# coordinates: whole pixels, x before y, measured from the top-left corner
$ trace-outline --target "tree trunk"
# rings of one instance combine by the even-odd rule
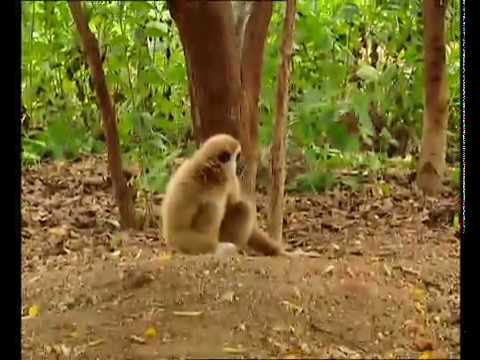
[[[272,1],[266,1],[262,2],[251,2],[251,12],[244,29],[240,50],[241,58],[241,74],[242,92],[241,115],[241,133],[243,153],[243,159],[245,163],[245,171],[242,177],[242,181],[245,190],[253,196],[255,194],[257,170],[258,166],[258,128],[259,106],[258,106],[261,87],[264,47],[266,42],[267,33],[272,13]]]
[[[169,3],[170,12],[178,28],[186,60],[194,135],[197,145],[216,133],[228,133],[239,139],[242,145],[242,163],[240,167],[245,169],[241,177],[244,189],[253,196],[255,192],[258,151],[258,103],[260,91],[264,48],[272,10],[272,1],[248,2],[220,2],[172,0]]]
[[[449,100],[447,76],[445,43],[446,39],[445,18],[445,13],[447,6],[447,0],[423,0],[424,35],[425,90],[425,103],[423,129],[421,150],[418,167],[417,180],[418,185],[427,195],[434,195],[442,189],[442,179],[445,167],[446,147],[446,135],[448,123],[448,110]]]
[[[288,112],[288,86],[290,73],[289,68],[292,52],[295,15],[295,0],[287,0],[286,12],[283,31],[281,49],[281,62],[278,73],[277,83],[276,106],[276,114],[273,143],[271,150],[271,167],[272,183],[270,203],[270,215],[268,231],[273,238],[278,239],[282,238],[284,195],[286,173],[285,164],[285,137]]]
[[[227,133],[239,139],[241,91],[239,64],[239,55],[237,51],[232,6],[230,2],[216,1],[201,1],[171,0],[169,4],[171,14],[178,28],[186,62],[189,84],[194,137],[198,145],[214,134],[221,133]]]
[[[114,108],[107,86],[99,53],[98,43],[94,35],[89,29],[87,20],[82,9],[82,2],[74,1],[69,1],[69,6],[81,38],[82,42],[92,74],[97,98],[100,107],[107,146],[108,162],[116,202],[119,208],[121,226],[124,228],[132,227],[136,227],[136,217],[132,197],[126,183],[122,170],[122,165],[120,147],[116,123],[116,116]]]

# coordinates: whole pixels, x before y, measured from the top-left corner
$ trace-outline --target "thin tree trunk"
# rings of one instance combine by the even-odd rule
[[[423,0],[424,35],[425,90],[425,103],[421,152],[418,165],[417,182],[418,186],[428,195],[434,195],[442,189],[442,179],[445,167],[446,147],[446,135],[448,123],[448,107],[449,99],[446,60],[446,36],[445,15],[447,4],[447,0]]]
[[[285,164],[285,147],[286,127],[288,112],[288,86],[290,73],[289,68],[292,52],[295,15],[295,0],[287,0],[281,48],[281,62],[278,73],[276,101],[276,114],[273,143],[271,150],[271,166],[272,184],[270,200],[270,215],[268,231],[273,238],[278,239],[282,238],[284,198],[284,193],[286,173]]]
[[[178,27],[186,61],[189,83],[189,88],[191,103],[191,111],[195,139],[198,145],[211,136],[218,133],[227,133],[239,139],[241,92],[239,55],[236,44],[234,21],[231,3],[222,1],[200,1],[170,0],[169,5],[171,15]]]
[[[124,228],[132,227],[136,227],[136,217],[132,198],[122,171],[122,164],[120,148],[116,123],[116,116],[114,108],[107,86],[99,53],[98,43],[94,35],[89,29],[87,20],[82,8],[82,2],[74,1],[69,1],[69,6],[81,38],[93,78],[97,98],[100,107],[107,146],[108,162],[116,202],[119,208],[121,226]]]
[[[241,133],[243,153],[243,159],[245,163],[245,170],[242,178],[242,182],[246,191],[253,196],[255,194],[258,163],[258,127],[259,109],[258,105],[261,88],[262,73],[264,50],[269,25],[272,13],[272,1],[258,1],[252,3],[251,13],[247,20],[243,35],[241,51],[241,74],[242,92],[241,115]]]

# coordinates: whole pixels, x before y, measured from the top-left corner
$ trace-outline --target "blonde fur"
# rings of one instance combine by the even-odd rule
[[[248,245],[266,255],[280,255],[285,254],[279,241],[275,241],[257,227],[256,222],[256,209],[252,203],[242,198],[239,181],[236,172],[236,162],[241,149],[239,142],[234,138],[225,134],[219,134],[211,137],[188,159],[178,168],[168,183],[165,196],[162,205],[162,212],[163,234],[170,246],[185,254],[224,253],[232,253],[232,243],[237,247],[242,248]]]

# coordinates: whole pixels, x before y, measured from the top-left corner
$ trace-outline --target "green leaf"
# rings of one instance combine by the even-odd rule
[[[459,231],[460,230],[460,226],[459,217],[458,213],[455,213],[453,220],[453,227],[455,231]]]
[[[357,76],[364,80],[368,81],[375,82],[379,79],[379,74],[377,70],[371,66],[369,65],[364,64],[360,66],[360,67],[357,71]]]
[[[327,190],[333,186],[335,182],[336,178],[334,174],[330,172],[315,171],[309,173],[303,174],[297,177],[295,180],[296,187],[301,190],[312,192],[322,192]]]
[[[339,13],[339,17],[347,21],[352,21],[355,16],[360,14],[360,9],[358,5],[352,2],[351,2],[344,4],[340,9]]]
[[[146,28],[146,32],[147,36],[154,37],[161,37],[166,34],[168,33],[168,25],[159,21],[151,21],[147,23]]]
[[[146,34],[144,30],[139,28],[135,28],[133,36],[136,44],[140,45],[144,45],[144,44],[146,40]]]
[[[353,109],[359,119],[360,125],[360,130],[365,133],[369,135],[373,135],[373,128],[370,117],[369,112],[369,98],[368,94],[357,91],[352,95],[351,101]]]
[[[151,68],[144,71],[143,71],[139,74],[139,78],[140,82],[142,82],[146,83],[150,85],[162,85],[164,82],[158,70],[154,68]]]
[[[454,185],[458,187],[460,186],[460,167],[458,166],[456,167],[455,167],[451,175],[451,179]]]
[[[358,151],[359,147],[359,141],[357,136],[353,136],[348,133],[346,126],[338,122],[331,122],[327,129],[327,132],[329,139],[334,147],[340,150],[345,151],[353,152],[354,151]]]

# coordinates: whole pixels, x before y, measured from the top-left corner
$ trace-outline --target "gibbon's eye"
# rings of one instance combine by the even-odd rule
[[[218,159],[221,163],[226,163],[230,160],[231,156],[231,154],[229,152],[225,151],[219,154]]]

